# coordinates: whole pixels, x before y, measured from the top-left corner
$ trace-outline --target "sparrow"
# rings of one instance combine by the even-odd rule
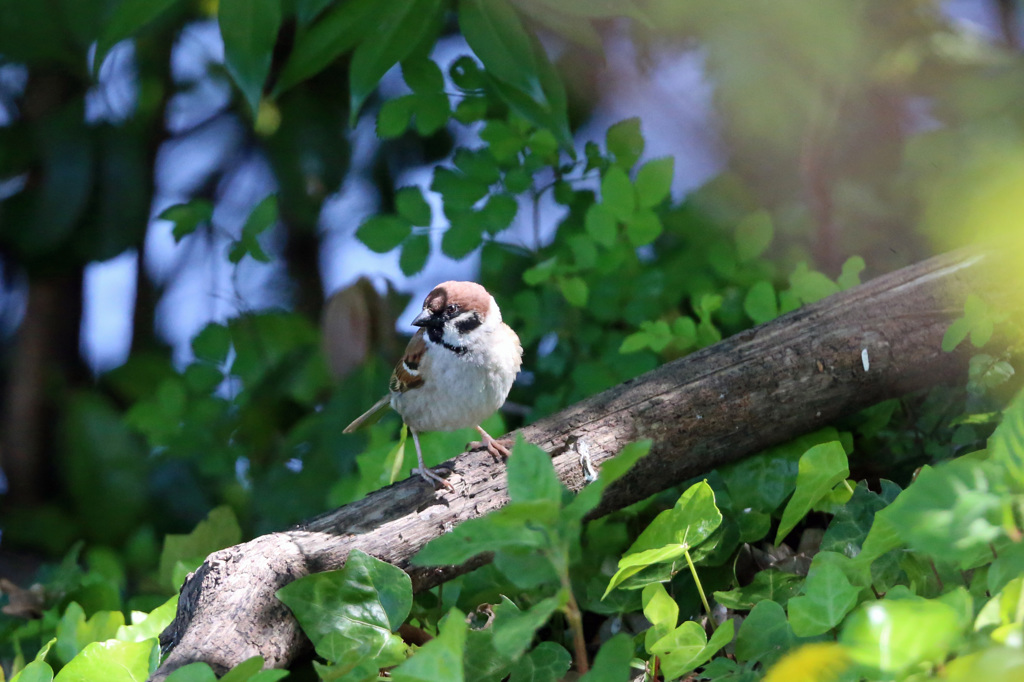
[[[425,431],[452,431],[473,426],[481,435],[483,441],[471,443],[469,449],[484,447],[496,457],[507,457],[510,451],[481,428],[480,423],[503,405],[521,365],[523,351],[517,334],[503,321],[498,305],[484,287],[474,282],[448,281],[438,285],[426,296],[421,310],[411,323],[420,328],[411,339],[400,362],[396,366],[389,381],[389,393],[344,429],[343,433],[351,433],[365,424],[375,422],[389,407],[397,412],[410,430],[418,458],[418,474],[431,485],[437,483],[451,489],[451,484],[425,467],[418,434]]]

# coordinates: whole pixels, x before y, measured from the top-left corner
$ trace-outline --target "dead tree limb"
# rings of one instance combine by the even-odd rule
[[[941,352],[941,339],[951,320],[960,316],[967,293],[1006,287],[991,280],[991,256],[962,252],[938,257],[876,279],[742,333],[581,402],[521,430],[524,437],[551,452],[560,477],[572,491],[585,483],[579,459],[565,445],[576,438],[586,442],[595,467],[618,452],[627,443],[645,437],[655,441],[651,452],[634,470],[606,493],[600,512],[618,509],[685,480],[817,428],[877,402],[964,377],[965,356]],[[439,568],[410,567],[409,559],[428,541],[461,523],[507,504],[505,469],[484,452],[462,454],[453,461],[455,493],[430,491],[418,478],[403,481],[288,531],[271,534],[212,554],[183,586],[176,619],[160,638],[169,655],[152,679],[159,680],[183,664],[202,659],[220,672],[257,653],[272,667],[286,667],[305,646],[305,639],[288,610],[273,596],[278,588],[302,575],[341,567],[353,547],[408,570],[416,590],[428,589],[474,566]]]

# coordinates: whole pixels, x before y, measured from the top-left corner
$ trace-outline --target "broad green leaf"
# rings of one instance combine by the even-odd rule
[[[510,226],[518,211],[518,204],[514,197],[506,193],[495,193],[490,196],[481,211],[487,232],[494,235]]]
[[[938,664],[944,661],[949,652],[962,641],[965,623],[956,610],[939,601],[914,598],[903,600],[883,600],[866,603],[846,620],[839,639],[854,660],[863,665],[889,676],[898,674],[924,662]]]
[[[640,208],[652,208],[668,198],[674,173],[674,160],[671,156],[659,159],[653,160],[643,165],[637,173],[635,184],[638,204]]]
[[[523,149],[526,143],[526,138],[504,121],[498,120],[489,120],[480,133],[481,140],[488,143],[488,147],[498,162],[504,164],[515,163],[517,156]]]
[[[863,482],[858,484],[851,499],[837,511],[830,523],[821,542],[820,550],[840,553],[850,557],[856,557],[860,552],[877,512],[888,504],[881,496],[868,489]]]
[[[630,664],[633,654],[633,646],[632,639],[625,633],[619,633],[608,640],[602,645],[595,658],[589,672],[579,678],[578,682],[627,682],[630,678]]]
[[[643,153],[644,147],[644,141],[640,128],[640,118],[630,118],[610,126],[606,134],[606,147],[609,153],[614,156],[618,168],[627,170],[633,167]]]
[[[470,208],[489,193],[489,185],[485,182],[448,168],[438,167],[435,171],[430,189],[441,194],[446,204],[446,209],[450,207],[461,208]]]
[[[131,625],[123,625],[117,629],[115,637],[119,640],[137,642],[159,637],[163,630],[171,624],[177,612],[178,596],[177,594],[148,614],[133,612]]]
[[[57,640],[55,636],[49,640],[36,654],[33,660],[12,677],[10,682],[52,682],[54,676],[52,668],[44,661]],[[0,682],[4,681],[3,678],[2,668],[0,668]],[[19,659],[15,658],[15,668]],[[17,646],[17,640],[15,642]]]
[[[414,226],[429,227],[431,222],[431,210],[423,195],[422,190],[417,186],[402,187],[396,192],[395,199],[396,212]]]
[[[391,671],[391,679],[395,682],[435,682],[442,680],[453,682],[460,682],[464,681],[463,668],[463,653],[466,641],[467,627],[464,614],[453,608],[441,623],[439,635],[428,642],[413,656]]]
[[[841,273],[837,279],[837,284],[844,290],[852,288],[860,284],[860,273],[866,268],[866,264],[863,258],[859,256],[852,256],[845,261],[841,269]]]
[[[428,58],[413,58],[401,64],[403,79],[414,92],[421,94],[442,92],[444,88],[444,77],[436,62]]]
[[[678,622],[679,609],[676,601],[669,596],[663,584],[659,583],[653,583],[643,588],[642,596],[643,610],[644,615],[652,625],[645,633],[645,648],[650,652],[653,644],[675,630]]]
[[[966,339],[971,330],[971,326],[969,320],[964,316],[953,321],[947,329],[943,336],[941,347],[944,352],[951,352],[961,343]]]
[[[555,524],[559,516],[560,504],[547,500],[513,503],[484,517],[468,520],[457,526],[454,530],[431,541],[413,557],[412,563],[416,565],[436,565],[459,564],[482,552],[511,548],[546,548],[550,541],[549,534],[543,526]]]
[[[412,583],[405,571],[353,549],[341,570],[313,574],[299,579],[281,588],[277,595],[291,610],[320,655],[331,662],[352,668],[366,658],[382,659],[380,666],[396,664],[404,658],[404,645],[392,633],[405,621],[412,604]]]
[[[512,6],[504,0],[462,0],[459,4],[459,27],[470,47],[483,64],[486,71],[496,79],[518,90],[537,103],[545,103],[547,98],[542,86],[532,42]]]
[[[278,216],[277,197],[274,193],[264,198],[252,209],[243,226],[239,239],[232,248],[228,259],[237,264],[245,255],[249,255],[259,262],[266,263],[270,262],[270,256],[266,254],[259,242],[258,237],[277,222]]]
[[[98,73],[109,50],[117,43],[136,34],[136,33],[180,2],[180,0],[120,0],[104,23],[102,32],[96,44],[93,68],[94,72]]]
[[[61,661],[68,663],[88,645],[92,643],[113,639],[120,628],[124,627],[124,614],[119,611],[99,611],[86,620],[84,609],[76,602],[71,602],[57,624],[56,631],[57,640],[54,649],[57,656]]]
[[[457,260],[464,258],[480,246],[483,242],[482,229],[472,224],[461,224],[453,221],[451,225],[445,232],[442,238],[441,249],[445,255]]]
[[[520,657],[512,668],[510,682],[557,682],[564,677],[572,662],[571,656],[565,648],[552,641],[543,641],[525,656]]]
[[[1005,469],[1017,491],[1024,490],[1024,390],[1018,394],[1004,411],[1002,421],[992,434],[988,441],[988,450],[990,459]]]
[[[802,455],[799,461],[795,490],[783,513],[774,544],[778,546],[785,537],[808,512],[837,485],[849,476],[849,467],[845,450],[838,440],[813,446]]]
[[[797,640],[787,619],[783,606],[772,600],[767,599],[757,603],[744,620],[737,635],[735,652],[738,659],[745,661],[760,661],[765,668],[769,668],[784,654],[795,645]]]
[[[413,112],[415,116],[415,130],[422,138],[432,135],[447,124],[451,112],[450,103],[446,94],[442,93],[424,94],[414,95],[413,106]]]
[[[453,160],[454,165],[467,176],[484,185],[491,185],[499,181],[501,177],[499,167],[494,155],[488,147],[472,150],[462,147],[456,150]]]
[[[544,501],[560,504],[563,494],[566,490],[557,476],[550,455],[539,447],[524,440],[519,433],[513,450],[515,458],[510,457],[507,466],[507,472],[509,496],[512,502],[521,502]]]
[[[399,263],[400,268],[407,277],[415,275],[422,271],[426,264],[430,254],[431,246],[429,235],[423,234],[412,234],[403,243]]]
[[[752,581],[747,585],[727,591],[714,592],[716,600],[725,607],[737,610],[747,610],[767,599],[781,606],[785,606],[789,599],[798,593],[804,582],[803,577],[773,569],[764,569],[756,573]]]
[[[219,365],[225,362],[231,346],[231,337],[228,328],[222,324],[211,322],[204,327],[192,340],[192,350],[197,358]]]
[[[807,577],[804,595],[791,598],[788,605],[789,620],[795,634],[801,637],[815,636],[824,633],[837,626],[856,605],[860,589],[852,585],[848,577],[836,562],[830,560],[830,556],[837,556],[823,551],[814,557]]]
[[[651,565],[675,561],[710,537],[722,522],[722,516],[715,504],[713,491],[705,480],[692,486],[683,493],[673,508],[660,513],[641,534],[618,563],[618,569],[609,583],[605,596],[625,580]]]
[[[965,570],[989,563],[992,557],[990,543],[1003,536],[1002,521],[1002,477],[992,463],[962,458],[933,467],[923,467],[914,482],[886,508],[878,512],[863,549],[873,556],[893,548],[892,536],[927,555],[936,556],[955,563]],[[880,543],[885,536],[890,541]]]
[[[586,306],[589,296],[589,289],[585,280],[579,277],[563,277],[559,279],[559,287],[561,292],[568,303],[575,307],[582,307]]]
[[[601,189],[602,204],[620,221],[627,221],[632,217],[636,207],[636,200],[634,187],[625,170],[618,166],[611,166],[602,178]]]
[[[99,641],[91,643],[61,669],[54,679],[55,682],[94,682],[99,679],[108,682],[144,682],[149,676],[153,649],[157,642],[151,639],[140,642],[124,642],[116,640]]]
[[[555,596],[540,601],[528,609],[520,611],[513,603],[506,598],[495,608],[494,633],[493,646],[498,653],[505,656],[518,657],[528,648],[534,637],[537,630],[547,623],[553,613],[564,605],[567,600],[566,595],[561,592]]]
[[[177,243],[186,236],[193,233],[201,225],[211,222],[214,207],[210,201],[203,199],[196,199],[187,203],[170,206],[161,213],[157,218],[174,223],[172,233]]]
[[[377,253],[386,253],[394,249],[411,234],[412,227],[406,219],[394,215],[384,214],[373,216],[364,222],[357,230],[356,237],[371,250]]]
[[[275,97],[296,84],[306,80],[318,73],[343,54],[351,50],[364,39],[378,21],[380,8],[380,0],[348,0],[340,3],[335,3],[311,28],[296,35],[295,45],[285,64],[274,90]]]
[[[618,234],[616,217],[603,203],[594,203],[588,207],[584,222],[587,233],[598,243],[608,248],[614,246]]]
[[[741,262],[748,262],[762,255],[773,239],[773,222],[770,214],[763,209],[749,214],[743,218],[737,226],[735,235],[737,251],[737,256]]]
[[[227,506],[221,506],[210,511],[205,520],[201,521],[190,534],[169,534],[165,536],[164,545],[160,558],[159,573],[161,584],[175,591],[181,586],[172,582],[172,573],[176,564],[181,560],[195,568],[212,552],[239,543],[242,535],[238,522],[231,508]]]
[[[415,95],[407,95],[385,101],[381,107],[377,120],[377,134],[379,138],[385,140],[395,138],[403,134],[409,126],[414,110],[417,98]]]
[[[693,621],[686,621],[677,630],[652,646],[651,651],[661,657],[662,669],[667,679],[673,679],[684,675],[705,663],[721,649],[732,641],[735,625],[733,620],[728,620],[718,626],[711,638],[707,640],[702,627]],[[699,640],[704,644],[694,649],[690,645],[696,634],[699,630]],[[675,634],[682,632],[685,627],[690,631],[678,641]],[[689,626],[696,626],[696,630]]]
[[[274,682],[288,676],[288,670],[263,670],[264,657],[256,655],[238,664],[220,678],[220,682]]]
[[[632,246],[637,247],[646,245],[652,242],[660,236],[663,230],[662,223],[656,214],[649,209],[641,209],[626,220],[626,234]]]
[[[806,263],[799,263],[789,278],[792,293],[804,304],[812,303],[836,293],[840,290],[838,286],[822,273],[808,269]]]
[[[774,287],[771,283],[765,280],[761,280],[752,285],[744,298],[743,307],[744,311],[755,324],[761,324],[779,316],[779,308]]]
[[[390,68],[410,55],[440,27],[442,0],[375,0],[375,19],[367,25],[368,30],[353,53],[350,65],[350,123],[354,124],[365,101],[376,88],[380,80]]]
[[[243,94],[254,117],[259,108],[264,85],[268,75],[282,15],[281,0],[220,0],[218,7],[218,22],[224,44],[225,66]]]

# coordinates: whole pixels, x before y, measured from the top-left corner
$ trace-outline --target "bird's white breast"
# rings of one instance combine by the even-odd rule
[[[428,348],[418,369],[426,381],[421,387],[391,395],[391,405],[411,428],[418,431],[450,431],[478,425],[500,407],[507,397],[521,362],[521,350],[514,333],[501,323],[493,327],[483,326],[465,340],[467,351],[461,355],[428,341]]]

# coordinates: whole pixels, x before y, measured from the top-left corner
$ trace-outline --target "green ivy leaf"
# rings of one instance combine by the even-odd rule
[[[172,574],[177,562],[185,562],[193,568],[201,564],[207,555],[217,550],[237,544],[241,541],[242,533],[234,513],[229,506],[222,506],[212,509],[205,519],[199,523],[190,534],[169,534],[165,536],[164,545],[159,564],[159,574],[161,584],[175,591],[181,586],[172,582]]]
[[[149,677],[152,654],[156,641],[151,639],[140,642],[125,642],[112,640],[94,642],[86,646],[80,653],[67,663],[54,678],[54,682],[77,682],[89,680],[103,680],[107,682],[143,682]]]
[[[554,596],[541,600],[528,609],[521,611],[506,597],[502,597],[502,603],[495,607],[494,634],[493,645],[499,655],[516,658],[526,650],[534,638],[537,630],[547,623],[553,613],[564,605],[567,600],[564,591]]]
[[[400,569],[355,549],[350,552],[343,569],[309,575],[286,585],[277,592],[277,597],[289,607],[320,656],[343,667],[354,667],[364,659],[377,659],[380,668],[404,661],[406,647],[394,633],[404,621],[412,607],[412,586],[408,575]]]
[[[270,68],[273,51],[282,17],[280,0],[220,0],[218,7],[218,21],[224,45],[225,66],[244,96],[254,117],[258,111],[264,85]]]
[[[804,595],[791,598],[788,605],[790,623],[796,635],[802,637],[819,635],[837,626],[850,611],[856,606],[860,589],[852,585],[844,570],[831,558],[839,556],[828,552],[821,552],[814,557],[807,577]]]
[[[274,95],[278,96],[295,85],[314,76],[365,39],[379,19],[380,3],[376,0],[346,0],[346,2],[336,3],[314,24],[307,30],[297,33],[294,47],[283,68],[274,90]]]
[[[969,320],[964,316],[953,321],[944,333],[941,345],[942,350],[946,352],[951,352],[965,340],[971,331],[971,326]]]
[[[616,242],[618,233],[616,217],[603,203],[594,203],[588,207],[584,223],[587,233],[598,243],[607,248],[611,248]]]
[[[645,633],[645,647],[648,652],[652,652],[652,645],[676,629],[678,622],[679,608],[675,600],[670,597],[662,583],[653,583],[643,588],[642,596],[643,614],[652,625]]]
[[[988,440],[988,450],[990,459],[1005,469],[1014,485],[1017,491],[1024,490],[1024,390],[1018,394],[1004,411],[1002,421]]]
[[[633,644],[631,638],[625,633],[619,633],[608,640],[601,646],[589,672],[579,678],[579,682],[627,682],[630,678],[630,664],[633,654]]]
[[[735,649],[736,657],[740,660],[750,662],[759,661],[765,669],[770,668],[778,659],[796,644],[797,640],[787,619],[782,605],[771,600],[763,600],[756,604],[744,620],[737,635]]]
[[[970,620],[961,618],[957,611],[941,601],[914,598],[910,599],[873,601],[865,604],[847,619],[840,636],[840,642],[855,661],[890,678],[922,663],[940,664],[963,639],[963,630]]]
[[[635,184],[636,188],[638,205],[642,208],[651,208],[657,205],[669,197],[674,171],[674,160],[671,156],[659,159],[653,160],[643,165],[637,173]]]
[[[795,490],[783,513],[774,544],[778,546],[781,542],[804,516],[839,483],[846,480],[849,475],[849,465],[843,445],[837,440],[813,446],[800,457]]]
[[[589,288],[585,280],[579,277],[561,277],[558,282],[560,290],[566,301],[575,307],[582,307],[586,306],[589,296]]]
[[[172,231],[176,243],[185,237],[195,232],[200,225],[211,223],[214,205],[205,199],[197,199],[187,203],[174,205],[164,210],[157,218],[170,221],[175,224]]]
[[[775,290],[772,284],[765,280],[760,280],[751,286],[744,299],[743,306],[744,311],[755,324],[762,324],[779,316],[779,310]]]
[[[633,167],[643,153],[644,147],[644,141],[640,128],[640,118],[630,118],[610,126],[606,134],[606,147],[609,153],[613,155],[618,168],[627,170]]]
[[[727,591],[719,591],[714,593],[716,600],[725,607],[736,610],[748,610],[765,600],[770,600],[781,606],[785,606],[789,599],[798,593],[805,580],[800,576],[773,569],[765,569],[756,573],[752,581],[747,585]]]
[[[610,581],[605,596],[628,578],[655,564],[673,562],[708,539],[721,523],[722,516],[715,504],[714,492],[705,480],[692,486],[685,491],[672,509],[661,512],[640,535],[618,563],[618,569]]]
[[[217,676],[206,662],[193,662],[176,670],[167,678],[167,682],[217,682]]]
[[[438,636],[428,642],[413,656],[391,671],[391,679],[395,682],[434,682],[440,680],[455,682],[464,682],[463,661],[463,653],[465,648],[468,628],[463,613],[453,608],[441,623]]]
[[[119,629],[124,626],[124,615],[119,611],[99,611],[86,620],[84,609],[76,602],[70,602],[56,627],[56,644],[54,648],[57,657],[67,664],[89,644],[114,638]]]
[[[789,278],[792,292],[802,303],[807,304],[815,302],[838,292],[840,288],[822,273],[808,269],[806,263],[800,263]]]
[[[543,641],[525,656],[519,657],[512,668],[510,682],[557,682],[564,677],[572,662],[571,656],[565,648],[552,641]]]
[[[413,234],[403,242],[399,263],[400,268],[405,276],[410,277],[422,271],[425,266],[430,254],[431,244],[429,236],[425,234]]]
[[[863,258],[859,256],[852,256],[845,261],[841,269],[841,273],[837,279],[837,283],[843,291],[854,287],[860,284],[860,273],[866,268],[866,264]]]
[[[738,259],[742,262],[748,262],[762,255],[772,241],[774,229],[771,216],[766,210],[759,210],[746,215],[737,226],[735,236]]]
[[[398,216],[385,214],[370,217],[357,229],[356,236],[363,244],[376,253],[386,253],[397,247],[411,234],[412,228],[408,221]]]
[[[703,627],[694,621],[686,621],[672,633],[652,645],[651,652],[660,656],[665,679],[676,679],[705,663],[723,647],[732,641],[735,627],[733,620],[728,620],[717,627],[709,641],[706,637]]]
[[[390,68],[410,55],[439,29],[443,5],[442,0],[378,0],[375,4],[375,20],[367,25],[368,30],[353,53],[350,65],[350,124],[354,124],[364,103],[377,86],[380,80]]]
[[[602,179],[601,188],[602,202],[616,219],[625,222],[631,218],[636,208],[635,194],[634,187],[624,169],[618,166],[612,166],[607,171]]]

